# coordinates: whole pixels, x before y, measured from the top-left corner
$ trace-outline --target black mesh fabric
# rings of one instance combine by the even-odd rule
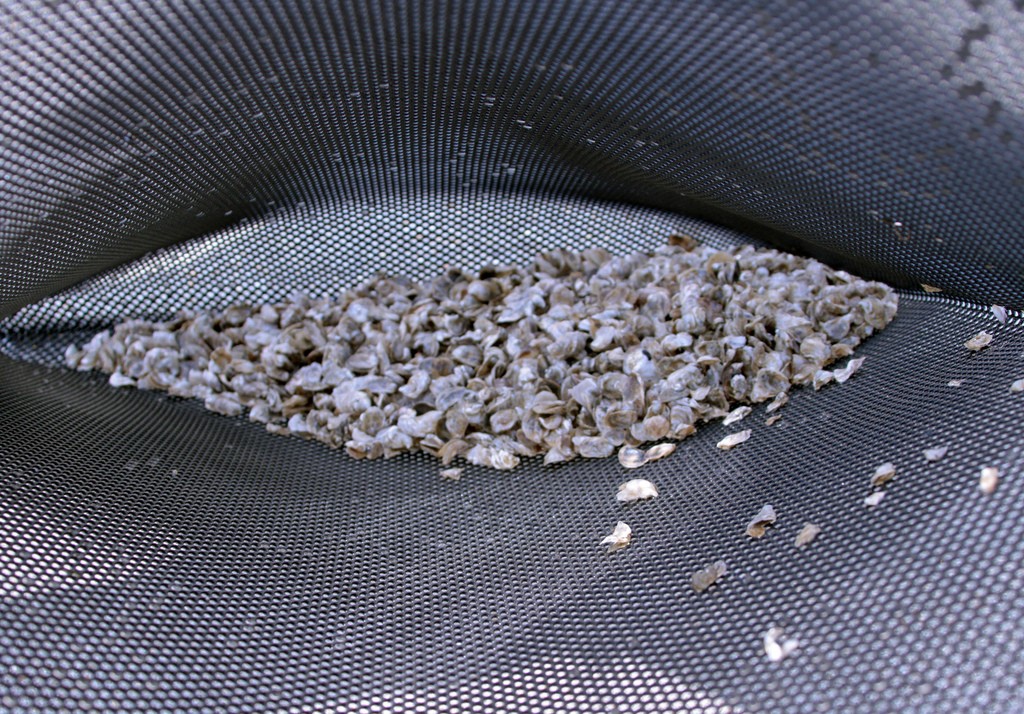
[[[1006,326],[994,322],[988,304],[1024,307],[1022,219],[1024,5],[1017,2],[595,2],[219,3],[9,3],[0,10],[0,408],[0,705],[4,710],[281,711],[1007,711],[1024,710],[1021,398],[1008,385],[1024,375],[1024,320],[1013,308]],[[203,411],[200,404],[108,386],[102,375],[73,373],[59,366],[63,347],[127,316],[166,317],[178,308],[281,299],[296,290],[328,295],[382,271],[426,277],[443,265],[526,259],[545,247],[602,245],[618,252],[656,246],[677,231],[723,247],[749,241],[792,249],[903,287],[897,321],[862,347],[866,366],[846,385],[796,392],[778,424],[764,427],[763,406],[748,418],[754,437],[728,454],[713,447],[725,428],[706,424],[670,457],[643,468],[663,493],[656,501],[624,509],[612,496],[625,473],[612,458],[542,468],[534,459],[509,474],[469,467],[459,483],[440,480],[437,462],[421,453],[373,463]],[[868,475],[885,460],[901,471],[880,507],[865,508]],[[769,663],[760,638],[774,624],[803,644],[790,659]],[[609,557],[597,544],[620,517],[635,528],[635,544]],[[731,571],[712,591],[694,593],[690,573],[720,558]],[[744,524],[767,501],[781,514],[764,540],[745,539]],[[1000,489],[988,497],[977,489],[982,465],[1001,469]],[[808,520],[824,528],[816,543],[799,551],[791,541]],[[981,328],[994,333],[993,346],[975,355],[961,345]],[[948,444],[946,458],[927,464],[921,450]],[[921,281],[944,289],[937,297],[915,289]]]

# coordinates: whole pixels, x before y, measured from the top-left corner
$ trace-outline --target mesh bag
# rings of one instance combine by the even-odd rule
[[[1019,426],[1024,405],[1007,387],[1024,374],[1023,224],[1024,6],[1019,2],[507,2],[342,3],[124,2],[9,2],[0,11],[0,706],[5,710],[414,711],[1018,711],[1024,708],[1024,567]],[[725,428],[707,423],[669,458],[644,467],[663,495],[628,514],[637,542],[611,559],[596,544],[624,511],[611,497],[623,474],[614,458],[543,467],[533,458],[509,474],[469,467],[457,485],[437,478],[437,461],[420,453],[369,463],[159,394],[108,388],[104,376],[61,367],[63,348],[126,317],[165,318],[177,310],[281,299],[297,289],[329,295],[384,270],[424,278],[448,263],[473,268],[492,260],[524,261],[545,247],[651,249],[679,231],[720,247],[752,242],[798,252],[902,288],[897,320],[861,348],[866,366],[842,389],[796,390],[781,422],[733,453],[714,449]],[[882,460],[899,464],[901,477],[879,509],[863,508],[866,478]],[[800,651],[780,663],[766,659],[761,636],[774,624],[801,641]],[[781,513],[776,529],[759,542],[742,538],[745,522],[767,501]],[[729,577],[700,596],[690,586],[691,572],[719,558],[730,563]],[[811,548],[795,549],[791,537],[809,520],[824,528]],[[980,467],[998,466],[1003,481],[990,497],[977,489]],[[993,346],[974,355],[962,343],[982,328],[994,334]],[[927,464],[922,449],[948,444],[943,460]],[[994,302],[1012,309],[1003,326],[987,310]]]

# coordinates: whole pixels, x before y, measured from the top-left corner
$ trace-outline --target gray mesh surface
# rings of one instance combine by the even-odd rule
[[[274,711],[1018,711],[1024,708],[1021,399],[1007,388],[1024,374],[1024,319],[997,325],[986,306],[1022,307],[1022,5],[1013,2],[543,3],[218,3],[9,3],[0,10],[0,619],[0,707],[5,710]],[[897,321],[862,347],[866,366],[846,385],[796,392],[778,424],[766,428],[762,406],[748,418],[754,438],[732,453],[714,448],[725,429],[711,423],[644,472],[663,492],[656,501],[624,509],[612,496],[625,473],[613,459],[492,473],[470,466],[459,483],[444,482],[424,454],[368,463],[158,394],[109,389],[102,375],[71,373],[58,365],[63,346],[126,316],[163,317],[178,308],[336,292],[382,270],[424,276],[444,265],[523,259],[548,246],[650,248],[675,231],[725,246],[751,240],[796,250],[904,287]],[[879,508],[864,508],[868,476],[887,459],[901,471]],[[768,662],[760,638],[774,624],[803,644],[789,660]],[[721,557],[731,569],[720,585],[698,596],[689,585],[691,572]],[[620,517],[634,526],[635,544],[610,557],[597,544]],[[760,542],[743,537],[745,522],[767,501],[781,517]],[[977,488],[979,468],[1000,467],[1000,490],[987,498]],[[798,551],[791,540],[807,520],[824,528],[815,544]],[[996,335],[992,348],[972,355],[961,344],[983,327]],[[949,444],[947,457],[928,465],[921,450]],[[944,288],[937,297],[913,289],[922,281]]]

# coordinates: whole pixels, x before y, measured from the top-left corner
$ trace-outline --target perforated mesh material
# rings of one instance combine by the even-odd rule
[[[453,711],[1017,711],[1023,684],[1020,398],[1007,388],[1024,373],[1024,324],[1018,312],[1000,327],[984,306],[1021,303],[1021,24],[1018,3],[603,3],[426,3],[403,9],[374,5],[220,3],[11,3],[0,11],[0,299],[0,489],[0,705],[5,709]],[[848,384],[795,394],[780,423],[766,428],[762,406],[749,418],[753,439],[727,454],[713,448],[725,429],[707,424],[668,458],[643,468],[663,495],[627,509],[613,499],[624,472],[613,459],[495,473],[469,467],[457,484],[439,479],[437,463],[423,454],[367,463],[157,394],[110,389],[101,375],[71,373],[58,366],[63,346],[126,315],[160,317],[177,309],[336,291],[381,270],[424,276],[443,264],[523,259],[542,247],[604,245],[618,251],[654,246],[675,230],[726,246],[750,239],[798,250],[908,288],[924,281],[946,289],[938,298],[905,289],[897,321],[863,347],[866,365]],[[803,643],[797,654],[778,664],[766,660],[760,637],[774,624]],[[864,507],[868,476],[887,459],[901,471],[880,507]],[[691,572],[721,557],[731,568],[720,584],[699,596],[688,584]],[[636,543],[610,557],[597,544],[620,517],[634,527]],[[760,542],[743,537],[745,522],[767,501],[780,519]],[[1004,474],[995,495],[978,491],[978,469],[991,464]],[[961,343],[983,327],[996,335],[992,348],[971,355]],[[800,551],[791,540],[807,520],[824,528],[817,541]],[[928,465],[921,450],[949,444],[946,458]]]

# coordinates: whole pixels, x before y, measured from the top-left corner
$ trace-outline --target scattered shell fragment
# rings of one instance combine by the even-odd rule
[[[952,379],[947,382],[946,386],[950,387],[954,387],[954,388],[962,386],[963,381],[959,379]]]
[[[987,346],[992,342],[993,336],[989,333],[985,331],[981,331],[965,342],[964,345],[968,350],[975,351],[979,351]]]
[[[990,494],[994,493],[998,485],[999,477],[999,470],[995,467],[983,467],[980,472],[979,487],[982,492],[986,494]]]
[[[728,435],[717,443],[717,448],[724,450],[728,450],[748,440],[751,436],[752,430],[748,429],[740,432]]]
[[[789,396],[787,392],[781,392],[766,406],[766,413],[772,413],[786,404],[789,400]]]
[[[770,416],[765,420],[765,426],[771,426],[782,418],[782,414],[774,414]]]
[[[446,479],[455,481],[460,479],[463,472],[463,468],[457,468],[451,468],[445,469],[440,471],[440,476]]]
[[[850,359],[845,367],[833,370],[833,376],[836,382],[840,384],[844,383],[858,371],[863,364],[866,358],[863,357]]]
[[[620,485],[616,497],[618,501],[626,503],[653,498],[658,496],[658,491],[653,483],[644,479],[633,479]]]
[[[923,453],[925,460],[929,462],[933,462],[938,461],[944,457],[948,450],[949,446],[941,446],[924,450]]]
[[[1024,392],[1024,378],[1014,381],[1010,386],[1010,393],[1019,393]]]
[[[864,501],[865,506],[871,507],[878,506],[885,497],[885,491],[877,491],[866,497]]]
[[[727,564],[720,560],[692,574],[692,585],[697,592],[702,592],[706,590],[724,576],[728,572]]]
[[[806,523],[796,537],[795,542],[796,547],[803,547],[811,543],[821,531],[821,528],[814,524],[810,523]]]
[[[1007,312],[1004,306],[997,305],[993,304],[990,309],[993,315],[997,321],[1001,324],[1005,324],[1007,320]]]
[[[746,535],[752,538],[760,538],[765,534],[767,526],[776,522],[777,515],[774,509],[770,504],[765,504],[758,513],[748,524],[745,531]]]
[[[733,410],[723,419],[722,424],[727,426],[732,424],[741,420],[751,413],[752,407],[744,405]]]
[[[921,288],[927,293],[937,293],[942,291],[942,289],[925,283],[921,283]]]
[[[896,470],[894,466],[891,462],[886,462],[877,467],[871,478],[870,483],[872,487],[877,487],[882,485],[893,479],[896,475]]]
[[[791,639],[780,641],[784,633],[783,629],[778,627],[771,627],[764,636],[764,647],[766,655],[771,662],[779,662],[795,652],[800,645],[797,639]]]
[[[223,309],[183,310],[166,321],[128,320],[65,352],[68,367],[106,372],[111,383],[201,400],[208,409],[227,415],[244,415],[273,433],[321,441],[358,459],[388,458],[407,451],[427,451],[447,467],[457,458],[494,469],[513,469],[524,458],[542,456],[545,464],[611,456],[621,447],[686,438],[701,424],[763,401],[777,409],[792,388],[815,383],[816,376],[887,325],[897,313],[898,296],[892,289],[806,259],[748,245],[726,252],[678,239],[651,252],[616,256],[603,249],[553,250],[538,255],[529,265],[488,265],[474,272],[449,267],[427,280],[384,275],[330,297],[313,299],[298,292],[274,304],[233,304]],[[670,444],[647,451],[640,464],[670,452]]]
[[[623,522],[619,521],[610,535],[605,537],[601,542],[602,545],[607,544],[609,553],[625,548],[630,544],[632,537],[632,530],[630,526]]]

